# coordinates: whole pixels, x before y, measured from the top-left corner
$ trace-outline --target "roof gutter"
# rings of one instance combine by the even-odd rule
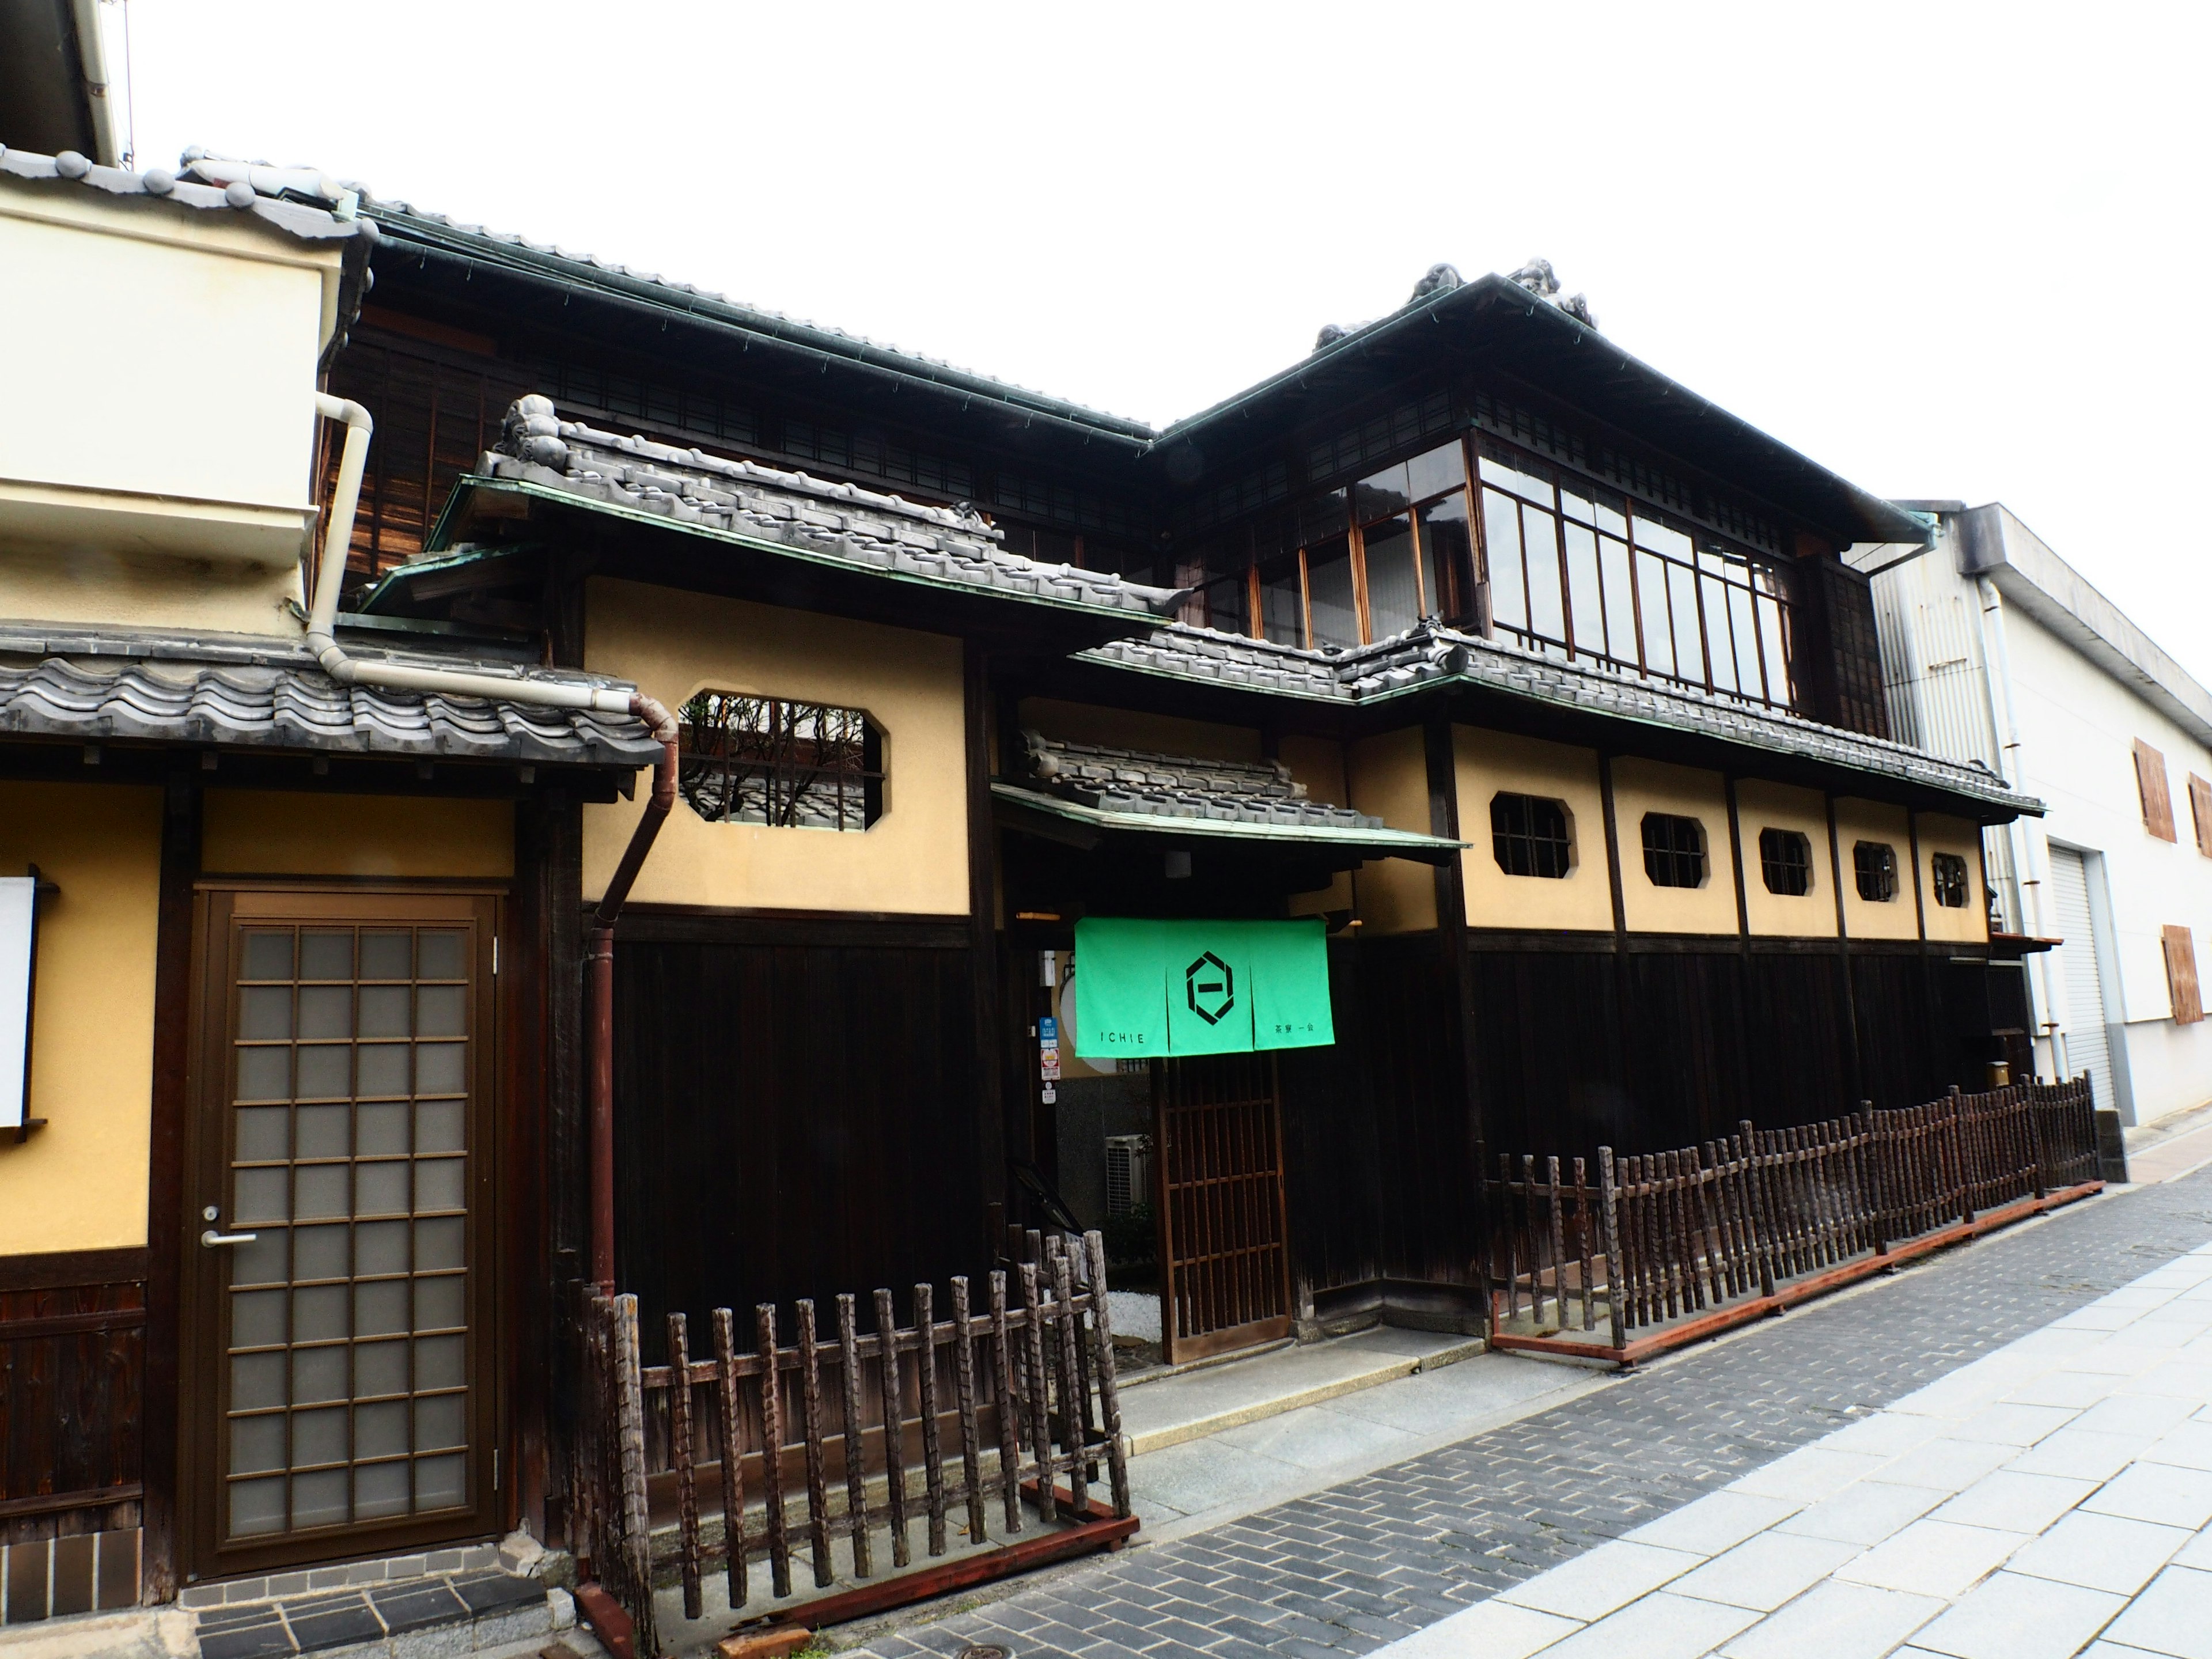
[[[615,1277],[613,1157],[613,952],[615,925],[642,864],[674,803],[678,765],[678,725],[665,706],[645,693],[353,659],[335,642],[335,615],[373,428],[372,416],[360,404],[319,393],[315,401],[319,415],[344,423],[346,434],[307,629],[307,641],[325,672],[338,683],[635,716],[646,722],[662,747],[647,802],[592,917],[587,954],[588,1009],[593,1048],[591,1077],[591,1243],[592,1278],[603,1291],[611,1295]]]

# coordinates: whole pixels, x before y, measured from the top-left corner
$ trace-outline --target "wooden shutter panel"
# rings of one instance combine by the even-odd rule
[[[2194,831],[2197,849],[2203,855],[2212,858],[2212,782],[2191,774],[2187,781],[2192,812]]]
[[[2164,926],[2161,941],[2165,957],[2172,1016],[2177,1024],[2188,1024],[2203,1020],[2204,1015],[2191,932],[2185,926]]]
[[[2162,753],[2139,739],[2134,741],[2133,750],[2144,825],[2148,833],[2170,842],[2177,840],[2169,793],[2166,764]]]

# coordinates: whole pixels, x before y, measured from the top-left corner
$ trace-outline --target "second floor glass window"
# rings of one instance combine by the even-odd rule
[[[1509,875],[1564,879],[1570,873],[1572,862],[1572,845],[1565,808],[1559,800],[1517,793],[1498,793],[1491,805],[1494,856],[1498,867]]]
[[[1970,888],[1967,863],[1964,856],[1939,852],[1931,856],[1931,884],[1936,902],[1942,908],[1964,908],[1968,905]]]
[[[1761,872],[1765,885],[1771,894],[1800,896],[1808,894],[1813,887],[1809,839],[1802,833],[1768,826],[1761,830],[1759,839]]]
[[[1703,885],[1706,872],[1705,842],[1702,824],[1694,817],[1653,812],[1646,814],[1642,822],[1642,838],[1646,874],[1653,884],[1664,887],[1694,888]]]
[[[1853,860],[1856,884],[1859,897],[1870,902],[1887,902],[1895,900],[1899,888],[1895,851],[1891,844],[1861,841],[1854,844]]]

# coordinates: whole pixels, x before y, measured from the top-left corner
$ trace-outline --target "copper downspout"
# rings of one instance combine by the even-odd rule
[[[613,963],[615,925],[636,877],[676,798],[679,738],[676,720],[660,702],[639,692],[630,698],[630,712],[647,724],[664,750],[654,766],[652,788],[642,814],[593,915],[586,944],[586,986],[592,1061],[590,1085],[591,1264],[592,1279],[603,1293],[612,1295],[615,1283],[615,1224],[613,1072]]]

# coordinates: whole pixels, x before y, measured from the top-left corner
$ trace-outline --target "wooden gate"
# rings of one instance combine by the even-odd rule
[[[1170,1059],[1152,1066],[1164,1358],[1171,1364],[1279,1339],[1291,1330],[1279,1104],[1274,1056],[1255,1054]]]

